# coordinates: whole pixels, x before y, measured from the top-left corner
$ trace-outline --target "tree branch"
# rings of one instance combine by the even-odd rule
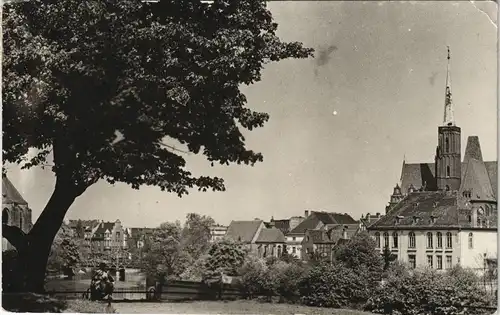
[[[171,149],[171,150],[186,154],[190,154],[190,152],[178,149],[173,146],[160,142],[159,144],[164,147]]]
[[[18,251],[20,251],[26,247],[28,245],[27,238],[26,234],[19,228],[14,226],[10,226],[6,224],[2,224],[2,236],[8,240]]]

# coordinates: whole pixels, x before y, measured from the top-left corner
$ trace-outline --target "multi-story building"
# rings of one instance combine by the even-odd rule
[[[101,221],[101,223],[95,227],[91,238],[92,250],[101,252],[104,251],[114,251],[127,248],[125,230],[121,224],[120,220],[118,219],[114,222],[107,222]]]
[[[450,75],[448,70],[446,85],[445,112],[443,124],[438,127],[438,143],[435,156],[435,163],[419,163],[409,164],[403,161],[401,180],[394,191],[385,216],[366,228],[375,239],[379,250],[388,247],[401,261],[409,263],[412,267],[425,266],[440,270],[448,269],[456,265],[480,270],[497,255],[497,161],[483,162],[478,136],[468,137],[464,158],[461,158],[461,128],[456,125],[453,115],[453,105],[451,96]]]
[[[226,231],[227,233],[228,227],[227,226],[219,225],[214,225],[210,227],[210,242],[216,242],[221,240],[225,237]]]
[[[336,228],[339,226],[349,226],[353,225],[357,228],[360,228],[360,223],[355,220],[347,213],[342,214],[316,211],[305,211],[305,219],[287,234],[286,235],[286,247],[287,253],[296,257],[299,259],[308,259],[304,257],[303,245],[304,239],[308,230],[323,230],[327,231],[331,228]]]
[[[13,226],[20,228],[24,233],[28,233],[31,229],[33,225],[32,222],[32,212],[28,205],[19,192],[5,174],[2,174],[2,224]],[[10,250],[15,248],[4,238],[2,238],[2,251]]]

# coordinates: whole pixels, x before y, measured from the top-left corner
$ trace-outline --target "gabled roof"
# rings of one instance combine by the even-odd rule
[[[116,222],[101,222],[93,234],[93,238],[103,238],[106,231],[109,231],[111,233],[114,227],[115,223]]]
[[[2,203],[5,204],[9,204],[28,205],[28,204],[23,198],[19,192],[5,174],[2,174]]]
[[[421,227],[460,227],[459,216],[459,208],[461,208],[463,203],[460,204],[457,192],[449,192],[437,191],[427,192],[415,192],[410,194],[395,206],[387,215],[368,227],[368,229],[386,228]]]
[[[483,161],[478,160],[474,158],[469,158],[467,167],[466,171],[461,183],[460,192],[469,191],[471,192],[471,200],[482,200],[495,201],[496,199],[492,189],[489,176],[485,165]]]
[[[153,232],[157,229],[153,228],[149,228],[143,227],[145,228],[132,228],[126,229],[129,231],[130,237],[134,239],[138,239],[145,236],[149,236],[153,234]]]
[[[251,243],[255,237],[261,225],[263,225],[263,220],[254,220],[252,221],[232,221],[230,224],[226,233],[226,237],[233,239],[235,241],[246,243]]]
[[[285,237],[283,233],[278,229],[274,228],[265,228],[260,231],[260,232],[258,237],[256,241],[256,243],[284,243],[285,241]]]
[[[308,230],[312,230],[316,228],[320,222],[324,225],[331,224],[358,224],[358,222],[354,220],[351,216],[346,213],[345,214],[322,212],[313,211],[309,216],[288,234],[304,234]]]
[[[285,219],[281,220],[272,220],[272,223],[274,223],[274,227],[280,230],[281,230],[281,232],[285,234],[289,232],[290,228],[290,219]]]

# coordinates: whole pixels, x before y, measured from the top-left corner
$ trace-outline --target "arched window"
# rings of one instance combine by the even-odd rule
[[[452,248],[452,236],[451,232],[447,232],[446,235],[446,248]]]
[[[9,223],[9,216],[8,209],[6,208],[4,208],[2,214],[2,224],[6,224],[7,226]]]
[[[394,248],[398,248],[398,234],[399,233],[395,232],[393,234],[393,246]]]
[[[449,177],[450,177],[450,166],[447,166],[446,169],[446,176]]]
[[[472,216],[470,215],[468,215],[468,222],[471,223],[472,223]]]
[[[383,235],[384,235],[384,248],[387,247],[389,247],[389,235],[386,231]]]
[[[416,243],[415,234],[412,232],[410,232],[408,236],[409,238],[409,242],[408,247],[410,248],[414,248],[416,247]]]
[[[381,243],[380,234],[381,233],[377,232],[375,234],[375,239],[377,247],[378,248],[382,247],[381,246]]]
[[[22,214],[20,214],[19,221],[19,227],[22,231],[23,229],[23,221]]]
[[[441,232],[437,232],[437,248],[442,248],[442,234]]]
[[[433,248],[433,234],[430,232],[428,232],[427,235],[427,248]]]
[[[447,154],[449,151],[449,140],[447,137],[445,140],[445,150]]]
[[[468,239],[468,243],[469,249],[473,249],[473,233],[469,233]]]
[[[450,191],[450,189],[449,185],[446,185],[445,189],[446,191]]]

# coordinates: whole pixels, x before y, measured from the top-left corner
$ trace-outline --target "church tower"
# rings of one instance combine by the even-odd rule
[[[454,118],[452,97],[451,90],[450,61],[450,51],[448,46],[447,67],[447,73],[445,93],[445,99],[443,125],[438,127],[438,145],[436,150],[435,163],[435,170],[436,182],[438,190],[456,191],[459,190],[461,182],[461,128],[456,126]]]

